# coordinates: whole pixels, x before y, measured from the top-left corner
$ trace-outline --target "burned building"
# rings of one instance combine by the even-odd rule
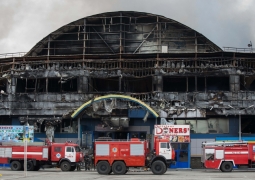
[[[58,142],[70,140],[79,142],[83,147],[91,148],[93,140],[99,137],[111,137],[117,139],[128,139],[132,137],[137,137],[143,139],[152,139],[154,125],[168,123],[180,125],[189,124],[191,129],[191,144],[174,144],[178,157],[179,167],[186,167],[200,165],[201,149],[201,141],[213,140],[217,137],[253,137],[255,133],[253,118],[255,114],[254,108],[255,90],[254,60],[255,55],[249,51],[239,52],[240,49],[229,49],[223,50],[200,33],[195,30],[176,21],[162,16],[148,13],[125,11],[103,13],[83,18],[66,25],[51,33],[40,41],[27,53],[4,54],[0,56],[0,88],[1,92],[0,125],[19,125],[27,123],[36,127],[35,138],[45,140],[45,129],[54,127],[54,139]]]

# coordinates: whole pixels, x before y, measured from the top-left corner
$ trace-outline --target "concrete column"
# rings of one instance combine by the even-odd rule
[[[238,75],[230,75],[229,78],[229,84],[230,88],[229,88],[231,92],[235,92],[240,90],[240,76]]]
[[[6,89],[7,93],[10,93],[15,94],[16,92],[16,88],[17,82],[16,84],[17,80],[16,78],[11,78],[11,85],[9,86],[7,81],[7,85]]]
[[[78,93],[87,92],[88,92],[88,78],[85,76],[80,76],[79,78],[78,76],[77,83],[78,81],[77,85],[78,87],[77,86],[78,92]]]
[[[162,92],[163,90],[163,77],[161,76],[157,76],[157,91]]]

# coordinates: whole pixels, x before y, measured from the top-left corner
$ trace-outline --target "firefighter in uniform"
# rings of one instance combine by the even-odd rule
[[[90,170],[90,157],[87,152],[84,157],[85,167],[85,171]]]
[[[81,171],[81,167],[79,162],[76,167],[77,171]]]

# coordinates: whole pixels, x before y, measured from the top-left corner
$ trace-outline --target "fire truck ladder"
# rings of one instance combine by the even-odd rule
[[[202,147],[207,146],[229,146],[239,144],[246,144],[249,142],[245,141],[231,141],[233,142],[229,141],[226,142],[224,141],[220,142],[202,142]]]

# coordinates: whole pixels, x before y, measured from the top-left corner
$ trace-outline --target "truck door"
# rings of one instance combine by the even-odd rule
[[[159,145],[159,155],[161,155],[165,157],[167,159],[171,159],[172,155],[171,149],[170,148],[170,144],[166,142],[160,142]]]
[[[224,157],[224,151],[222,150],[216,150],[212,148],[207,149],[206,147],[204,150],[204,166],[207,168],[218,169],[220,165],[221,161]]]
[[[75,162],[76,156],[75,158],[75,154],[74,147],[66,146],[65,149],[65,158],[69,159],[71,162]]]

